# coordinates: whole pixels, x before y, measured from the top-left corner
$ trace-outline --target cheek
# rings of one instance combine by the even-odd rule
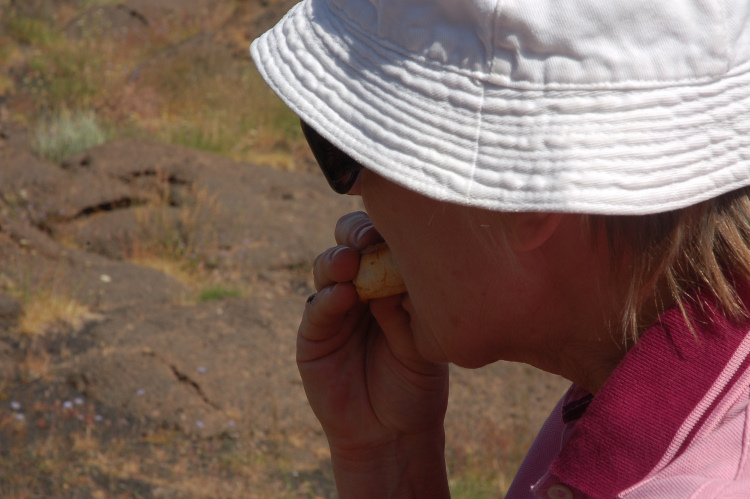
[[[419,326],[435,335],[443,335],[460,337],[462,332],[474,327],[473,320],[474,316],[473,309],[479,302],[480,297],[476,293],[477,289],[472,289],[457,271],[450,269],[448,265],[430,265],[424,268],[419,261],[414,267],[408,267],[404,272],[404,276],[412,303],[415,321]]]
[[[415,274],[409,274],[407,284],[410,296],[415,339],[422,353],[434,360],[449,361],[463,367],[473,368],[497,360],[496,347],[508,339],[508,322],[513,319],[515,305],[513,301],[515,293],[509,282],[475,252],[460,259],[445,253],[445,262],[430,269],[423,268],[420,261],[414,269]]]
[[[399,199],[394,199],[393,189],[388,181],[364,168],[358,178],[361,197],[366,211],[381,235],[387,240],[391,239],[390,235],[399,228],[399,223],[398,210],[393,209],[394,203],[398,203]]]
[[[417,350],[427,359],[434,362],[449,362],[464,368],[473,368],[480,367],[498,359],[488,346],[494,344],[497,339],[489,338],[486,332],[485,316],[487,307],[475,302],[463,303],[454,296],[436,297],[430,293],[422,294],[415,293],[411,298],[412,302],[410,308],[405,307],[412,318],[411,325]]]

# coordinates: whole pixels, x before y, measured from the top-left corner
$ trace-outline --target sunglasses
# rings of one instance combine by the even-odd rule
[[[302,130],[310,148],[327,181],[334,191],[340,194],[345,194],[351,189],[363,167],[352,158],[336,147],[303,121],[300,121]]]

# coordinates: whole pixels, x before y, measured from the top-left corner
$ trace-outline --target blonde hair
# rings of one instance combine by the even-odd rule
[[[689,293],[702,286],[713,294],[719,307],[726,316],[736,320],[747,316],[747,310],[737,294],[735,279],[750,279],[750,187],[734,191],[690,207],[678,210],[646,216],[588,216],[588,222],[594,238],[604,233],[610,249],[615,272],[629,284],[622,317],[622,327],[628,339],[635,341],[646,326],[641,313],[648,300],[656,300],[657,311],[664,310],[663,298],[657,290],[668,290],[669,296],[681,310],[689,325],[691,324],[685,309],[685,301]]]

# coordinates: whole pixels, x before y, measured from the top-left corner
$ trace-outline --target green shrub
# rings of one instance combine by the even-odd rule
[[[108,138],[106,132],[99,123],[93,112],[72,112],[63,110],[45,119],[40,120],[34,129],[33,144],[35,152],[41,156],[58,163],[69,156],[105,142]]]

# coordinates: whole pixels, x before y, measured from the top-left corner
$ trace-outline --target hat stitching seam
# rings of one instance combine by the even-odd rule
[[[421,55],[414,55],[396,44],[388,41],[381,37],[372,35],[362,29],[354,30],[362,25],[348,15],[340,16],[329,7],[328,2],[324,1],[327,10],[344,24],[350,27],[346,30],[350,35],[360,39],[366,38],[377,44],[383,48],[418,63],[448,71],[470,78],[476,79],[497,87],[518,90],[559,90],[563,91],[580,90],[591,90],[602,89],[627,91],[625,90],[668,88],[684,85],[706,84],[729,77],[735,76],[750,70],[750,61],[745,62],[730,70],[728,52],[725,52],[726,67],[723,72],[713,75],[699,77],[663,80],[651,79],[629,79],[616,82],[570,83],[554,82],[538,83],[520,80],[513,82],[509,76],[503,75],[485,75],[481,72],[462,68],[451,64],[444,64]],[[328,40],[336,39],[338,44],[338,36],[328,36]],[[743,66],[747,66],[746,70],[742,71]],[[496,79],[500,82],[492,81]]]
[[[278,86],[285,87],[290,91],[302,97],[301,101],[306,105],[297,105],[292,101],[290,107],[298,113],[309,119],[309,115],[316,115],[329,125],[338,120],[330,117],[318,106],[310,105],[311,97],[322,105],[337,117],[338,113],[326,102],[310,91],[310,96],[304,96],[297,90],[286,83],[286,79],[279,71],[280,79],[272,78]],[[360,143],[351,133],[339,127],[340,136],[336,137],[332,136],[326,137],[339,144],[343,143],[347,144],[350,154],[359,160],[364,157],[350,144]],[[407,176],[412,180],[419,183],[426,184],[420,180],[423,176],[416,173]],[[288,70],[292,67],[281,66],[276,64],[274,59],[270,58],[268,62],[275,68]],[[330,48],[317,44],[321,50],[328,52]],[[343,141],[341,135],[345,136],[347,140]],[[323,127],[323,130],[327,131],[329,127]],[[309,120],[314,123],[317,120]],[[306,67],[302,69],[309,71]],[[282,95],[287,95],[283,92]],[[296,61],[300,63],[303,61]],[[322,133],[329,135],[325,132]]]
[[[523,149],[517,149],[521,154],[508,154],[497,157],[516,158],[523,157]],[[623,158],[609,158],[609,162],[621,162]],[[674,156],[667,154],[663,154],[654,157],[654,158],[665,157],[669,158]],[[727,151],[720,155],[722,156],[725,154],[731,153],[731,151]],[[696,135],[695,133],[690,135],[691,137]],[[725,139],[722,141],[731,140],[733,139]],[[717,155],[712,152],[713,157]],[[619,146],[614,146],[611,148],[618,147]],[[600,146],[599,150],[601,151],[602,149]],[[736,143],[736,140],[732,141]],[[540,148],[536,151],[541,150]],[[349,137],[352,138],[354,137]]]
[[[559,96],[547,94],[547,97],[554,102],[566,100],[572,96],[566,94],[569,92],[580,91],[584,93],[586,89],[577,87],[577,88],[564,91],[560,89],[540,88],[532,91],[548,92],[564,92],[564,94]],[[519,89],[496,85],[481,78],[473,78],[470,76],[471,72],[460,71],[451,71],[451,72],[465,78],[469,78],[481,81],[483,83],[488,83],[500,91],[506,90],[511,91],[516,91]],[[378,59],[386,57],[378,54],[376,50],[369,48],[359,56],[374,63],[373,56]],[[433,64],[428,61],[421,67],[433,71],[440,71],[445,69],[445,67],[452,68],[454,66],[442,66],[438,64]],[[321,39],[310,40],[326,52],[332,49],[326,45],[323,45],[322,36]],[[658,87],[654,88],[635,88],[626,90],[656,90],[660,89],[667,90],[672,90],[666,87]],[[532,96],[522,95],[518,99],[514,99],[514,101],[522,102],[532,100]],[[739,70],[741,66],[729,73],[736,73],[732,76],[742,76],[745,72]],[[421,58],[415,58],[407,56],[406,59],[418,63],[425,60]],[[623,89],[608,88],[605,91],[616,93],[622,93]],[[390,50],[397,53],[403,52],[396,50],[391,50],[387,45],[379,44],[384,50]],[[712,78],[703,82],[710,83],[719,79],[717,78]],[[440,82],[446,87],[451,88],[444,79]],[[336,41],[335,44],[346,50],[343,45]],[[750,62],[745,64],[750,72]],[[365,34],[369,40],[374,38]],[[723,93],[726,89],[718,90]],[[336,50],[332,51],[335,55]],[[335,56],[340,60],[342,58]],[[507,101],[510,99],[503,99]],[[366,58],[365,53],[368,55]]]
[[[609,139],[628,138],[628,142],[620,142],[614,146],[598,145],[597,150],[605,150],[611,147],[619,147],[624,144],[636,147],[651,146],[655,144],[664,146],[682,142],[687,138],[702,136],[706,133],[709,123],[704,122],[680,127],[672,126],[672,122],[666,122],[662,126],[649,130],[639,130],[631,128],[619,129],[612,127],[601,127],[606,133],[593,133],[594,127],[578,128],[574,129],[564,126],[553,127],[558,129],[548,135],[541,136],[537,140],[561,139],[577,137],[599,137]],[[538,134],[541,129],[551,130],[548,124],[543,125],[513,126],[500,123],[490,123],[486,129],[495,134],[509,133],[517,135],[519,131],[529,131]],[[729,140],[741,134],[741,132],[730,128],[724,128],[725,132],[731,133],[732,138],[724,135],[709,138],[713,144]],[[648,125],[653,126],[658,122],[652,121],[641,122],[643,126]],[[524,147],[521,150],[536,150],[540,148]],[[725,119],[731,122],[736,116]],[[670,134],[665,138],[663,134]]]
[[[465,196],[467,200],[471,200],[471,194],[472,188],[475,182],[475,177],[480,149],[480,143],[483,125],[483,114],[485,99],[486,88],[482,85],[482,93],[478,113],[476,127],[476,131],[474,139],[474,147],[472,163],[470,169]]]
[[[722,11],[722,23],[724,42],[724,59],[726,63],[725,73],[728,73],[730,71],[731,65],[734,59],[731,56],[730,52],[730,48],[729,29],[727,25],[728,19],[728,13],[727,6],[725,0],[719,1],[719,7]]]
[[[715,157],[719,156],[723,156],[726,154],[730,154],[733,150],[727,150],[722,155],[717,155],[712,151],[711,155]],[[522,153],[521,155],[505,155],[506,158],[515,158],[522,157]],[[673,157],[673,155],[666,154],[660,155],[654,158],[663,157],[667,157],[665,158]],[[609,161],[612,162],[617,162],[618,158],[610,158]],[[421,176],[415,175],[413,177],[415,180]],[[350,136],[350,140],[354,138]],[[502,155],[497,157],[503,157]],[[618,159],[622,160],[622,158]],[[330,120],[325,120],[328,121]]]
[[[572,124],[561,124],[557,125],[561,130],[565,127],[569,126],[580,132],[592,127],[585,123],[579,126],[574,123]],[[613,128],[619,125],[615,124],[609,124],[605,123],[603,124],[597,124],[598,127],[605,126],[603,127]],[[521,127],[529,129],[534,129],[540,125],[529,124],[525,124]],[[680,102],[671,105],[675,107],[684,105],[685,101],[681,99]],[[329,47],[317,44],[323,51],[330,51]],[[570,116],[579,119],[581,115],[580,114],[574,115],[570,112]],[[422,109],[422,111],[427,111],[418,103],[413,103]],[[634,110],[629,110],[629,112],[636,113],[640,110],[636,109]],[[515,130],[511,124],[509,129]],[[558,116],[566,116],[562,114],[558,114]],[[545,128],[548,128],[548,125],[544,125]],[[417,90],[413,92],[419,93]],[[727,90],[731,92],[731,89]]]
[[[370,80],[362,78],[359,83],[363,86],[364,95],[360,95],[359,100],[360,104],[365,104],[375,112],[377,112],[377,106],[373,105],[368,97],[370,93],[366,87]],[[323,52],[332,54],[341,62],[347,65],[350,65],[335,54],[335,50],[328,46],[317,43],[317,40],[313,40],[314,44]],[[405,117],[411,116],[403,110],[399,109],[399,114]],[[370,53],[365,55],[358,55],[358,57],[364,57],[368,55],[372,56],[374,54]],[[420,106],[422,112],[428,112],[429,110]],[[421,95],[420,92],[413,90],[407,89],[412,92]],[[376,84],[371,85],[376,89],[381,88]],[[466,93],[472,97],[477,97],[476,94]],[[304,62],[300,61],[299,63],[304,67]],[[398,108],[397,104],[393,105]],[[308,69],[302,68],[308,71]],[[335,78],[335,75],[331,75]],[[461,91],[460,89],[455,91]],[[377,97],[375,97],[376,101]]]
[[[594,125],[589,126],[586,122],[581,125],[577,125],[574,123],[561,123],[556,126],[563,130],[567,127],[569,127],[575,131],[583,132],[587,129],[591,129]],[[516,127],[512,125],[508,125],[508,129],[512,130],[516,130],[517,128],[534,129],[541,126],[548,128],[548,124],[543,125],[529,124],[527,123]],[[610,124],[604,123],[595,125],[600,128],[603,127],[614,128],[620,125],[616,124]],[[671,105],[674,107],[684,106],[685,101],[681,99],[680,102]],[[580,120],[581,114],[577,114],[569,113],[570,116]],[[428,111],[417,103],[413,103],[422,109],[422,111]],[[639,109],[626,111],[637,114]],[[715,108],[707,111],[715,111],[722,108]],[[322,49],[327,51],[329,48],[320,46]],[[682,128],[694,128],[690,125]],[[504,117],[509,120],[512,116],[508,116]],[[566,116],[561,113],[556,116]],[[665,125],[670,126],[666,122]],[[418,91],[413,91],[418,94]],[[500,100],[504,101],[506,100],[502,99]],[[705,113],[706,111],[700,111]],[[522,120],[525,117],[521,117]],[[646,119],[641,121],[647,121]],[[504,126],[500,124],[499,126]]]
[[[529,129],[533,130],[541,127],[543,125],[534,125],[526,124],[519,126],[506,126],[502,124],[498,124],[492,127],[496,130],[509,129],[507,130]],[[585,128],[577,127],[571,131],[571,128],[564,124],[559,126],[561,133],[567,129],[567,134],[570,135],[581,134],[586,132],[586,128],[587,128],[591,128],[586,125],[584,125]],[[686,130],[694,130],[699,127],[691,125],[682,128]],[[625,135],[632,132],[624,131],[617,135]],[[327,47],[321,46],[320,48],[327,51]],[[693,136],[696,134],[694,132],[692,133],[685,136]],[[647,132],[644,132],[643,135],[651,135]],[[665,126],[670,126],[670,123],[665,123]],[[549,128],[548,124],[543,126],[546,128]],[[617,125],[611,125],[610,128],[612,128]],[[716,108],[713,110],[720,109],[722,108]],[[644,140],[648,137],[643,137]],[[733,104],[731,101],[729,105]]]

